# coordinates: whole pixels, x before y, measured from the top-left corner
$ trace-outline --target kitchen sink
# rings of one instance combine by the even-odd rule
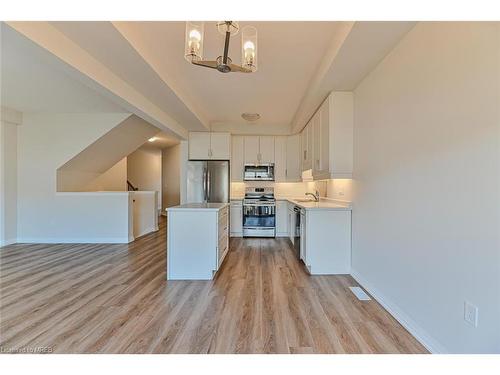
[[[294,201],[302,203],[309,202],[310,202],[314,203],[315,201],[311,199],[294,199]]]

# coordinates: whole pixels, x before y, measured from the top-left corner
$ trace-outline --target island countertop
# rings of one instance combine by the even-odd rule
[[[228,203],[189,203],[185,204],[180,205],[167,208],[166,211],[177,211],[198,210],[210,210],[217,211],[226,207],[230,204]]]

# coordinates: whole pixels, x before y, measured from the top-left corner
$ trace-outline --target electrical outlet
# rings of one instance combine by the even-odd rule
[[[478,307],[477,307],[466,301],[464,303],[464,320],[475,327],[479,326],[478,325]]]

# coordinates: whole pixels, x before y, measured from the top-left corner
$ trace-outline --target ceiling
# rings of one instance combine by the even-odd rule
[[[101,112],[110,113],[126,112],[124,109],[83,84],[67,73],[64,64],[45,50],[2,23],[1,28],[1,95],[2,105],[23,112],[30,113],[34,112],[97,113]]]
[[[201,68],[188,63],[184,58],[184,44],[185,22],[121,22],[113,23],[118,30],[112,30],[112,24],[105,22],[54,22],[53,25],[122,77],[137,87],[153,101],[177,118],[179,122],[191,130],[199,129],[198,121],[206,126],[215,123],[229,123],[234,126],[251,126],[240,117],[243,112],[256,112],[261,114],[260,123],[277,126],[289,126],[312,77],[336,31],[342,23],[333,22],[241,22],[239,26],[254,25],[258,31],[258,72],[251,74],[222,74],[214,70]],[[217,30],[214,22],[205,22],[204,58],[214,59],[222,53],[224,38]],[[240,33],[231,40],[229,55],[235,63],[240,63]],[[182,112],[182,105],[187,105],[196,118],[188,118]],[[182,99],[178,104],[172,101],[173,93]]]
[[[188,130],[222,130],[237,133],[287,134],[299,132],[331,90],[353,90],[359,83],[394,47],[416,23],[408,22],[240,22],[240,28],[250,24],[258,29],[258,72],[249,74],[238,73],[222,74],[214,70],[189,64],[184,58],[185,22],[78,22],[7,22],[13,29],[2,25],[2,95],[2,104],[24,112],[39,111],[94,112],[132,112],[175,137],[185,139]],[[205,22],[204,58],[213,60],[222,53],[224,39],[213,22]],[[240,34],[231,39],[229,54],[235,64],[240,64]],[[243,112],[258,112],[262,118],[250,124],[240,117]]]

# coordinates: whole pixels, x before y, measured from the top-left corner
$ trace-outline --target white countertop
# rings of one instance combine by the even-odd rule
[[[307,202],[300,202],[297,200],[308,199],[304,197],[294,197],[276,196],[275,199],[279,201],[287,201],[298,206],[307,210],[352,210],[351,202],[344,202],[326,198],[320,198],[320,202],[316,202],[312,200]],[[243,200],[243,196],[233,196],[230,200]]]
[[[229,205],[229,203],[187,203],[189,204],[184,204],[167,208],[166,211],[191,210],[210,210],[217,211]]]

